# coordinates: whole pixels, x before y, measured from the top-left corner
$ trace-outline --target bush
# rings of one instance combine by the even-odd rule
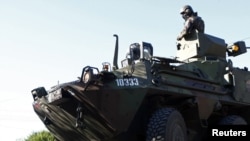
[[[27,139],[23,140],[26,141],[56,141],[56,139],[50,132],[46,131],[41,131],[39,132],[35,132],[28,136]]]

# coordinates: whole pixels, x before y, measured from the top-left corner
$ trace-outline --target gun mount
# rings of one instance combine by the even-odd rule
[[[181,61],[195,60],[193,59],[196,58],[202,59],[209,58],[217,58],[226,59],[226,55],[231,56],[235,56],[240,55],[246,52],[246,49],[245,42],[241,41],[238,41],[231,45],[226,44],[224,39],[219,38],[214,36],[202,33],[195,32],[187,36],[177,43],[177,59]]]

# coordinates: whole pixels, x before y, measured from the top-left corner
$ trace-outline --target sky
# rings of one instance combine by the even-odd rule
[[[208,1],[188,0],[123,0],[48,0],[0,0],[0,134],[0,141],[14,141],[23,139],[34,132],[47,130],[38,117],[34,112],[32,105],[33,99],[31,93],[32,89],[43,86],[48,89],[57,84],[76,80],[81,74],[82,68],[88,65],[99,68],[102,68],[102,62],[109,62],[112,64],[114,52],[115,40],[113,34],[119,35],[119,51],[118,60],[119,62],[123,59],[130,44],[143,41],[150,42],[154,48],[154,55],[171,58],[176,56],[176,37],[182,29],[184,22],[179,13],[181,7],[187,4],[191,5],[193,9],[205,22],[205,33],[224,39],[226,43],[232,43],[240,40],[244,40],[247,46],[250,46],[250,22],[249,9],[250,1],[244,0],[212,0]],[[241,67],[250,67],[248,52],[244,54],[236,57],[229,57],[233,62],[233,66]]]

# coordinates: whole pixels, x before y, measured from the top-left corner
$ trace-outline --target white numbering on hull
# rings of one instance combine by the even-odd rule
[[[120,87],[125,86],[139,86],[139,83],[138,78],[125,78],[123,79],[116,79],[117,86],[122,86]]]

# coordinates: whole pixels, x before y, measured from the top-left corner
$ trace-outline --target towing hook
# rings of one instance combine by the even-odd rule
[[[44,124],[46,125],[50,125],[51,124],[51,120],[47,117],[45,116],[43,120]]]
[[[156,86],[159,86],[161,81],[161,76],[155,76],[152,80],[152,84]]]
[[[157,79],[152,79],[152,84],[155,84],[153,85],[158,86],[159,84],[159,80]]]
[[[84,120],[83,115],[84,113],[83,112],[84,110],[81,104],[79,104],[76,110],[77,114],[76,119],[76,126],[75,124],[76,128],[81,128],[82,129],[87,127],[84,125]]]

